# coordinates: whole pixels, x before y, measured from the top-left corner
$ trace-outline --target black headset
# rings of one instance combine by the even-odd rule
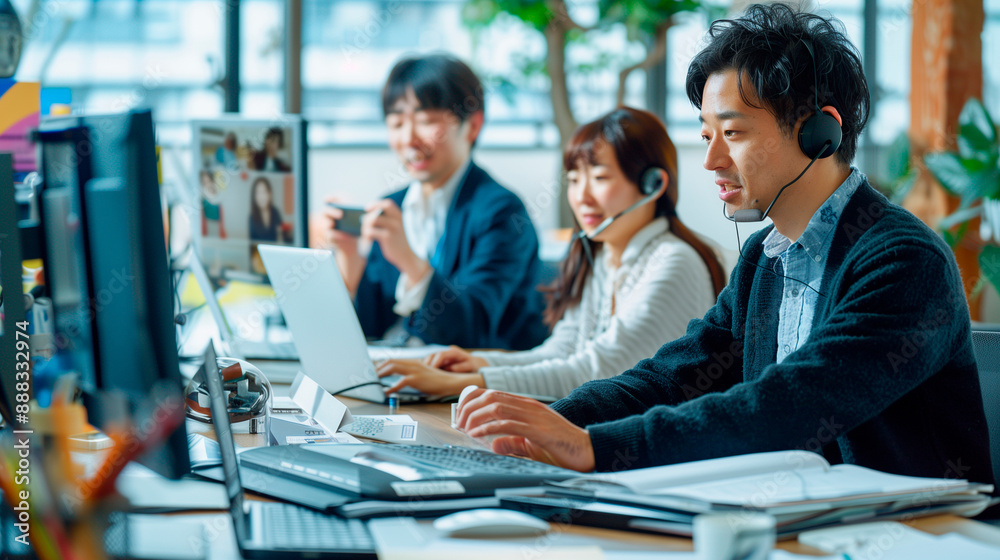
[[[823,112],[819,104],[818,70],[812,44],[807,38],[800,41],[807,51],[813,67],[814,81],[814,113],[804,121],[799,131],[798,142],[800,149],[811,161],[796,178],[782,187],[764,212],[757,209],[748,209],[738,210],[730,217],[725,211],[725,202],[723,206],[723,214],[729,220],[735,222],[758,222],[765,219],[773,206],[784,190],[799,180],[817,159],[825,158],[834,154],[841,144],[842,138],[842,130],[840,124],[831,114]]]
[[[833,155],[840,146],[842,139],[842,131],[841,126],[831,114],[822,111],[819,104],[818,69],[812,44],[808,39],[802,39],[802,43],[809,54],[813,68],[814,78],[814,98],[815,112],[802,125],[799,131],[798,141],[801,151],[810,159],[821,159]]]
[[[658,167],[651,167],[644,172],[640,180],[639,189],[642,194],[646,196],[652,195],[658,192],[663,186],[663,175],[666,171]]]
[[[835,153],[842,141],[842,130],[840,124],[831,114],[823,112],[819,104],[818,69],[812,44],[808,39],[800,40],[808,53],[813,67],[814,81],[814,114],[805,120],[799,130],[798,143],[800,149],[811,161],[796,178],[782,187],[764,212],[757,209],[738,210],[731,216],[727,215],[723,203],[723,214],[729,220],[734,222],[758,222],[764,219],[784,190],[799,180],[817,159],[829,157]],[[823,297],[827,297],[804,281],[777,273],[746,259],[743,255],[737,226],[737,244],[741,259],[776,276],[798,282]]]
[[[640,200],[613,216],[606,219],[589,234],[580,228],[572,241],[580,241],[584,249],[584,254],[593,269],[593,257],[590,242],[593,238],[598,236],[618,219],[655,199],[664,187],[664,176],[667,172],[661,168],[655,166],[645,170],[637,186],[643,196]],[[671,208],[670,216],[676,215],[676,211]]]

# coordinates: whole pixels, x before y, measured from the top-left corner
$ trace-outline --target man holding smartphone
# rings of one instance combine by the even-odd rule
[[[367,257],[358,251],[358,238],[338,227],[337,221],[345,218],[343,209],[332,206],[325,208],[326,241],[336,248],[338,265],[355,303],[361,324],[368,338],[419,338],[425,342],[477,348],[527,349],[539,344],[548,334],[540,318],[544,303],[536,288],[540,266],[537,236],[521,200],[494,180],[473,162],[470,154],[484,123],[483,87],[468,65],[446,54],[401,60],[392,70],[383,91],[383,107],[391,147],[413,180],[408,186],[366,206],[359,238],[374,243]]]

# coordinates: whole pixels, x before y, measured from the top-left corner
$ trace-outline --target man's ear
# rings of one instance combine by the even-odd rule
[[[470,144],[470,145],[474,144],[483,127],[484,121],[484,111],[476,111],[466,119],[466,123],[469,125],[466,137]]]
[[[843,127],[843,123],[842,118],[836,108],[831,105],[821,107],[821,111],[829,114],[834,117],[840,126]]]

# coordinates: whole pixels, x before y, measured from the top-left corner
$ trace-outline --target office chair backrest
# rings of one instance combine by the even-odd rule
[[[989,432],[990,445],[995,481],[1000,482],[1000,331],[991,331],[973,330],[972,338],[975,357],[977,362],[984,406]]]

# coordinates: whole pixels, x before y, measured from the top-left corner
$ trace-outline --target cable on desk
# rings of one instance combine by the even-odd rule
[[[359,388],[371,385],[376,385],[383,386],[380,381],[370,381],[362,383],[356,385],[350,386],[332,393],[331,394],[335,396],[343,393],[349,391]]]

